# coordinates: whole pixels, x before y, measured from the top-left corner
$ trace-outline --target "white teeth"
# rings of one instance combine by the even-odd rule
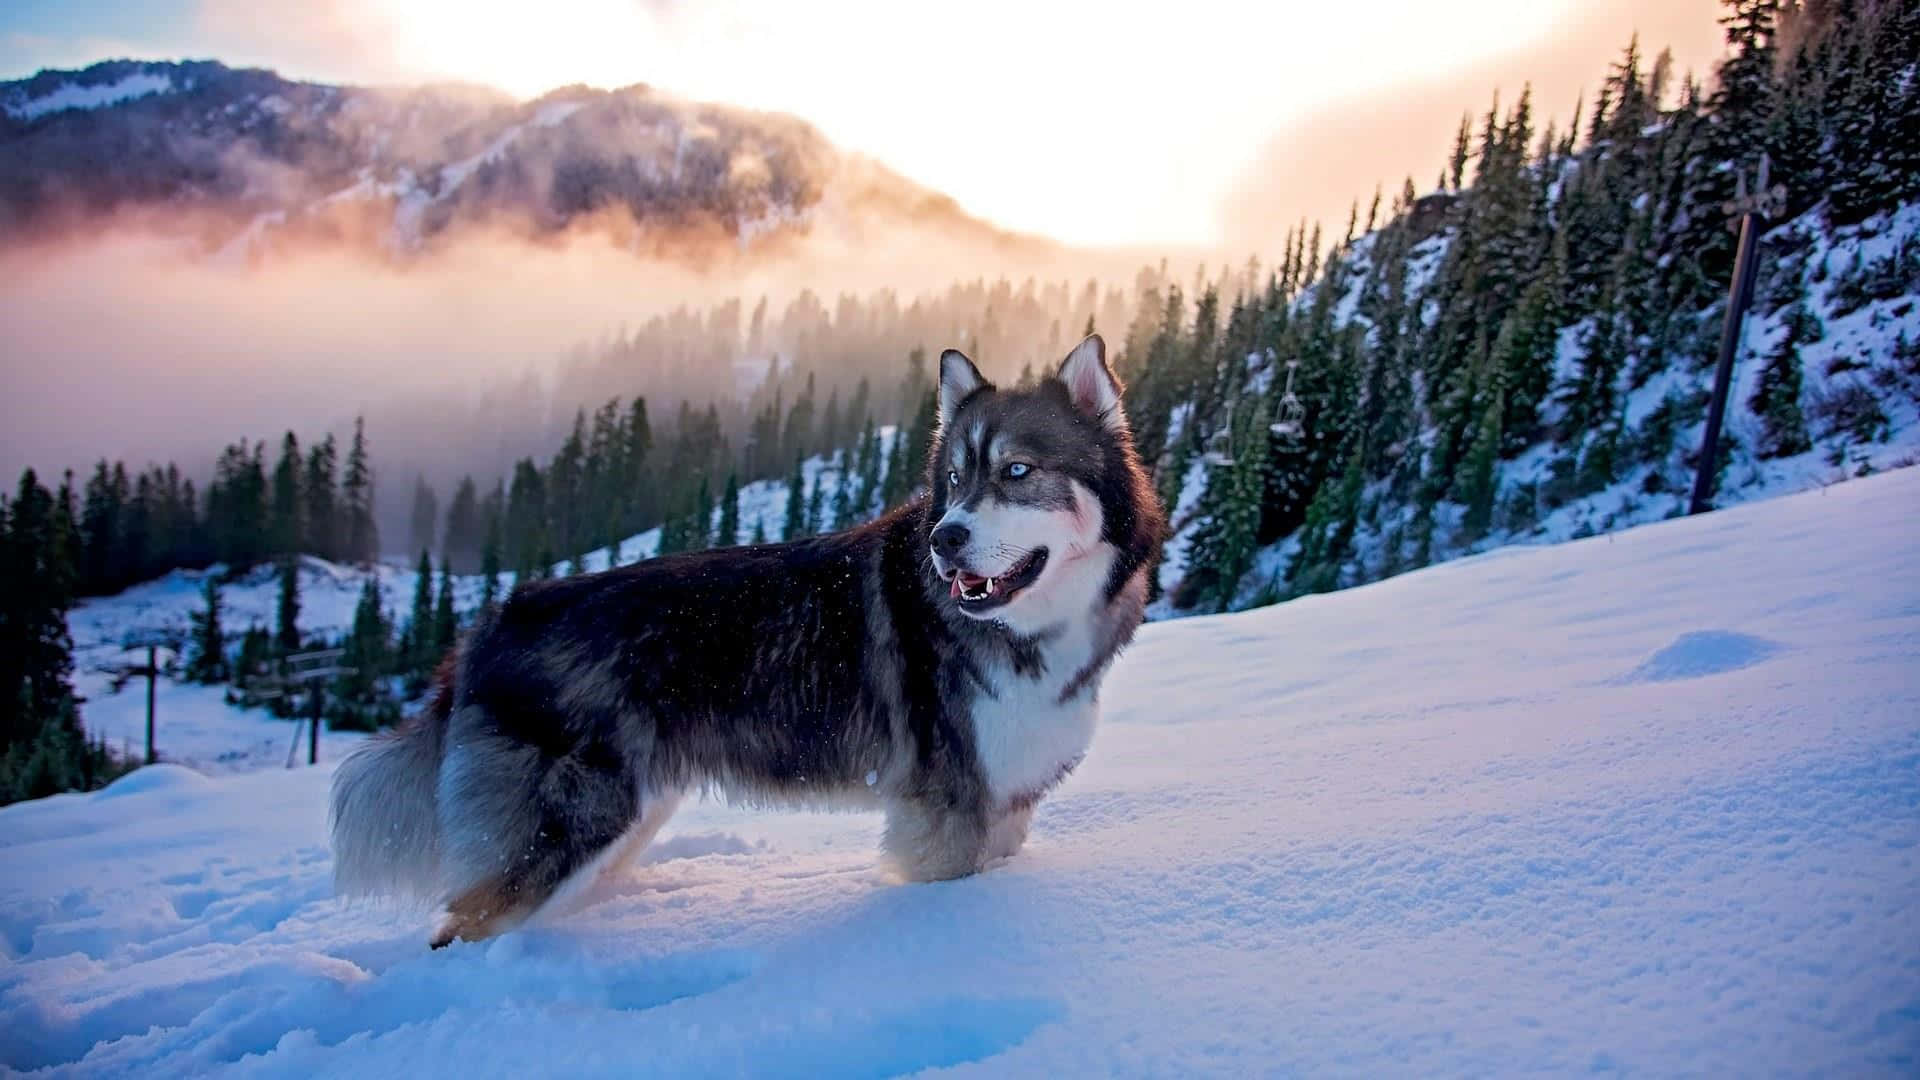
[[[985,585],[986,595],[992,595],[996,590],[996,579],[992,578],[987,578]]]

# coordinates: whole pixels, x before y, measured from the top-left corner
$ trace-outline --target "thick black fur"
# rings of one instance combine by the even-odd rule
[[[601,573],[525,584],[470,631],[432,706],[389,741],[438,735],[439,776],[409,775],[344,765],[335,790],[336,850],[342,865],[391,857],[352,848],[383,785],[422,783],[436,819],[437,890],[456,916],[438,942],[492,932],[493,920],[523,916],[632,827],[651,799],[707,785],[751,802],[906,807],[962,838],[985,834],[996,812],[975,761],[968,709],[975,694],[993,692],[980,673],[995,664],[1014,667],[1037,648],[1000,624],[965,617],[932,567],[927,534],[950,496],[940,444],[929,457],[930,493],[872,522],[828,537],[668,556]],[[1017,424],[1038,459],[1097,494],[1116,556],[1108,597],[1157,558],[1164,525],[1128,437],[1075,408],[1063,384],[1048,379],[1032,390],[975,392],[963,405],[959,419]],[[977,861],[919,867],[918,877],[955,876],[978,868]]]

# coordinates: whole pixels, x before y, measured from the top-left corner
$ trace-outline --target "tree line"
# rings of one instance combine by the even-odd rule
[[[224,448],[214,462],[203,498],[177,464],[155,465],[134,474],[121,462],[98,462],[81,493],[76,542],[76,591],[79,596],[108,595],[176,568],[199,568],[218,562],[237,575],[274,556],[303,553],[341,562],[370,562],[379,553],[379,535],[373,508],[375,476],[363,421],[357,421],[342,470],[336,440],[330,435],[303,451],[294,432],[285,433],[270,470],[265,442],[241,440]]]

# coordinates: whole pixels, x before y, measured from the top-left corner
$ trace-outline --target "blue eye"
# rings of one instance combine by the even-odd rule
[[[954,470],[950,470],[948,476],[950,486],[958,486],[960,482],[960,478],[958,472]]]
[[[1027,463],[1015,462],[1008,465],[1005,470],[1006,476],[1011,479],[1021,479],[1030,473],[1031,467]]]

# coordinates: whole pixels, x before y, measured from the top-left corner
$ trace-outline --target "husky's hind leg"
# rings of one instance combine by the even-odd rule
[[[431,941],[436,949],[456,939],[477,940],[508,930],[542,907],[572,875],[590,865],[636,821],[640,789],[623,757],[592,741],[558,757],[496,736],[470,736],[450,746],[440,779],[439,803],[448,917]]]

